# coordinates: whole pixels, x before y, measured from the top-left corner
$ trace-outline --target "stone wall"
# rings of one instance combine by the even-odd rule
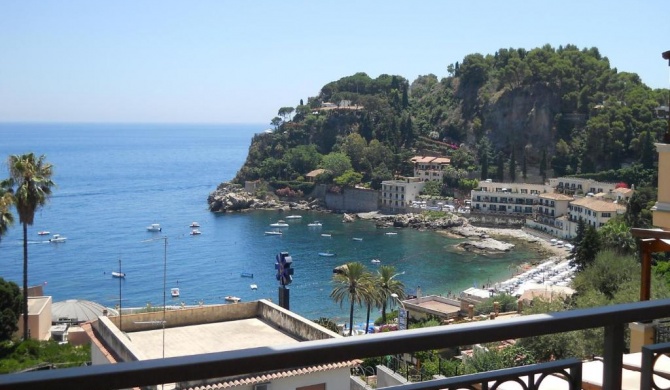
[[[325,203],[327,208],[339,212],[348,212],[352,213],[376,211],[379,209],[379,191],[369,189],[347,188],[341,194],[325,193]]]
[[[471,212],[467,217],[470,224],[474,226],[485,227],[517,228],[520,228],[525,225],[526,216],[522,216],[498,214],[490,214]]]

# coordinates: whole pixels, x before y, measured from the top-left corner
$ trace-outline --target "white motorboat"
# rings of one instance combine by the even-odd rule
[[[257,288],[258,288],[256,284],[250,284],[250,288],[253,290],[257,290]]]
[[[323,237],[331,237],[331,234],[328,233],[324,233],[320,235]]]
[[[363,241],[363,238],[355,237],[351,239],[355,240],[353,241]]]
[[[283,220],[278,220],[277,222],[273,223],[270,224],[271,227],[287,227],[290,225]]]
[[[380,264],[381,262],[381,260],[379,259],[373,259],[372,258],[371,263],[376,264]]]
[[[233,303],[238,303],[241,299],[241,298],[234,296],[227,296],[223,299],[225,299],[225,301]]]
[[[318,255],[324,257],[332,257],[337,255],[335,253],[327,252],[319,252]]]
[[[396,235],[399,233],[395,232],[387,232],[384,234],[389,235]]]
[[[54,234],[50,240],[49,238],[49,242],[55,243],[59,243],[64,242],[68,239],[65,237],[60,236],[60,234]]]
[[[290,215],[285,218],[287,219],[299,219],[303,217],[300,215]]]
[[[191,230],[190,235],[200,235],[201,233],[202,232],[198,230],[200,229],[192,229],[192,232]]]
[[[160,232],[162,231],[162,227],[161,229],[160,224],[154,223],[147,227],[147,231],[152,232]]]
[[[40,231],[39,230],[38,235],[42,236],[46,235],[50,235],[51,233],[48,231]]]
[[[306,226],[311,227],[321,227],[322,225],[323,224],[318,221],[314,221],[310,223]]]
[[[200,226],[200,224],[199,223],[194,221],[195,222],[192,222],[189,226],[189,227],[194,228],[199,228]]]
[[[172,288],[171,291],[171,295],[174,299],[175,298],[180,296],[180,289],[178,288]]]
[[[265,235],[271,235],[280,236],[284,234],[280,231],[276,230],[277,231],[265,231]]]
[[[122,272],[114,271],[111,272],[112,277],[117,278],[125,278],[126,274]]]

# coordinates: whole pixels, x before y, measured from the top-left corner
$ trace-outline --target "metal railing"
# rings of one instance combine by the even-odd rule
[[[409,352],[447,348],[594,328],[604,327],[603,389],[617,389],[621,387],[622,358],[624,350],[624,331],[626,324],[638,321],[651,321],[658,318],[670,317],[670,299],[664,299],[552,313],[524,316],[511,319],[486,321],[401,331],[373,334],[364,336],[312,341],[273,347],[262,347],[231,351],[170,358],[71,368],[39,372],[10,374],[0,376],[0,390],[81,388],[90,389],[114,389],[189,381],[215,377],[222,378],[365,358],[399,354]],[[429,381],[392,387],[396,389],[433,389],[449,387]],[[490,381],[497,375],[509,375],[509,370],[478,374]],[[468,378],[456,377],[437,381],[460,381]]]

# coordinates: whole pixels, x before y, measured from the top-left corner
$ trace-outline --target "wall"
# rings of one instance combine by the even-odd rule
[[[660,227],[666,229],[670,229],[670,180],[658,180],[658,186],[657,201],[653,209],[653,226]],[[656,148],[659,153],[658,174],[659,178],[663,177],[667,178],[670,173],[670,145],[657,143]]]
[[[409,383],[406,379],[389,368],[385,366],[377,365],[377,387],[386,387],[399,385]]]
[[[500,227],[521,228],[525,223],[525,217],[521,216],[508,216],[497,214],[499,215],[489,215],[482,213],[477,213],[472,209],[468,219],[470,223],[475,226],[490,227]]]
[[[273,324],[275,324],[281,329],[304,340],[318,340],[339,337],[341,336],[333,332],[310,321],[307,321],[291,312],[282,310],[279,306],[265,300],[261,300],[262,304],[258,304],[258,315]]]
[[[325,193],[325,202],[328,209],[340,212],[363,212],[376,211],[379,207],[379,191],[369,189],[345,188],[342,194]]]

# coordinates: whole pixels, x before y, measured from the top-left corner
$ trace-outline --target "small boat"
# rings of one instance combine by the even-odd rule
[[[371,263],[376,264],[380,264],[381,262],[381,260],[379,259],[373,259],[372,258]]]
[[[328,233],[324,233],[320,235],[323,237],[331,237],[331,234]]]
[[[276,230],[277,231],[265,231],[265,235],[271,235],[280,236],[284,234],[280,231]]]
[[[225,301],[234,303],[238,303],[241,299],[241,298],[234,296],[227,296],[223,298],[226,300]]]
[[[39,231],[37,234],[41,236],[48,235],[52,234],[48,231]]]
[[[200,226],[201,225],[197,222],[192,222],[189,226],[189,227],[194,228],[199,228]]]
[[[180,295],[180,289],[178,288],[172,288],[170,293],[173,298],[179,297]]]
[[[289,225],[289,224],[282,220],[278,220],[277,222],[273,223],[270,224],[271,227],[288,227]]]
[[[250,284],[250,288],[253,290],[257,290],[257,288],[258,288],[256,284]]]
[[[114,271],[111,272],[112,277],[117,278],[125,278],[126,274],[122,272]]]
[[[355,237],[352,239],[355,241],[363,241],[363,238]]]
[[[58,234],[54,234],[50,240],[49,238],[49,242],[56,243],[64,242],[68,239],[65,237],[63,237]]]
[[[318,221],[314,221],[314,222],[308,224],[307,226],[310,227],[321,227],[322,225],[322,223]]]
[[[151,225],[147,227],[147,231],[152,232],[161,232],[162,230],[163,229],[159,226],[161,225],[156,223],[155,224],[151,224]]]
[[[337,255],[335,253],[327,252],[319,252],[318,255],[324,257],[332,257]]]
[[[399,233],[395,232],[387,232],[384,234],[389,235],[396,235]]]
[[[190,235],[200,235],[201,233],[202,232],[198,230],[200,229],[193,229],[190,233]]]
[[[299,219],[303,217],[300,215],[290,215],[285,218],[287,219]]]
[[[246,272],[242,272],[241,275],[241,277],[245,277],[252,278],[254,277],[254,274],[252,273]]]

